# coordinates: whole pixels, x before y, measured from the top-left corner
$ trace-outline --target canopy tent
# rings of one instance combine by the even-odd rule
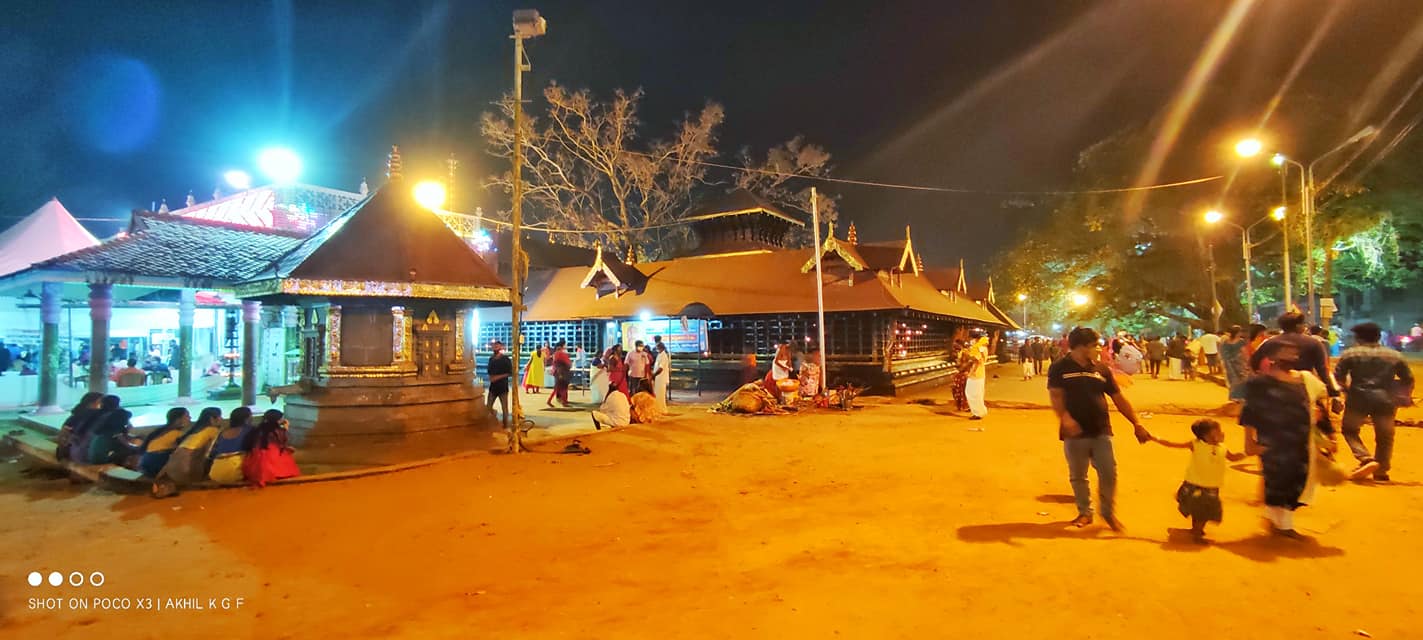
[[[52,199],[10,228],[0,233],[0,276],[27,269],[33,264],[75,251],[100,244],[98,240],[78,222],[57,199]]]

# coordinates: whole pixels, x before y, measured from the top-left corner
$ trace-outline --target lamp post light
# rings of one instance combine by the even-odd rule
[[[546,33],[546,20],[535,10],[525,9],[513,11],[514,69],[514,143],[513,150],[511,235],[512,241],[512,284],[510,293],[511,311],[511,333],[512,367],[515,372],[520,371],[520,321],[523,310],[522,283],[527,262],[521,246],[523,185],[521,177],[523,136],[522,131],[522,73],[532,69],[525,61],[524,43],[526,39],[542,36]],[[518,385],[511,384],[511,431],[508,435],[508,451],[516,454],[524,449],[521,440],[524,419]]]
[[[1282,153],[1274,153],[1271,158],[1271,164],[1286,170],[1288,165],[1298,168],[1301,173],[1301,210],[1304,217],[1306,245],[1306,279],[1309,321],[1314,322],[1317,317],[1317,308],[1314,278],[1314,252],[1313,219],[1316,211],[1315,200],[1317,193],[1313,172],[1315,165],[1324,159],[1354,144],[1372,138],[1380,131],[1376,126],[1368,125],[1361,129],[1352,136],[1333,148],[1317,157],[1307,165],[1291,159]],[[1236,152],[1243,157],[1251,157],[1259,153],[1263,146],[1258,140],[1252,138],[1239,141],[1236,146]]]
[[[1250,232],[1257,225],[1268,220],[1281,221],[1285,219],[1283,207],[1277,207],[1271,214],[1247,226],[1242,226],[1227,220],[1224,214],[1216,210],[1208,211],[1203,217],[1208,224],[1224,223],[1237,229],[1241,232],[1243,262],[1244,266],[1247,304],[1247,311],[1250,322],[1258,322],[1256,315],[1253,294],[1253,279],[1251,269],[1252,249],[1264,242],[1253,243],[1250,239]],[[1219,305],[1215,289],[1213,251],[1211,257],[1212,296],[1215,306]],[[1217,313],[1217,331],[1219,317]],[[1289,242],[1286,238],[1286,247]]]

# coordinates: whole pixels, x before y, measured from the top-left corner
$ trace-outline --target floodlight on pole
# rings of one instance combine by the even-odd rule
[[[444,206],[446,199],[446,188],[441,182],[430,180],[418,182],[413,189],[413,195],[416,201],[423,207],[434,211],[439,210]]]
[[[1224,214],[1218,210],[1213,209],[1206,212],[1203,217],[1206,223],[1211,224],[1217,224],[1225,218]]]
[[[514,10],[511,38],[514,42],[514,143],[512,157],[511,263],[513,264],[510,290],[511,314],[511,339],[516,346],[520,343],[521,314],[524,310],[522,290],[528,256],[522,250],[522,211],[523,185],[522,181],[523,107],[522,74],[532,68],[525,61],[524,40],[546,34],[546,21],[535,9]],[[523,451],[522,436],[524,417],[518,385],[512,385],[510,391],[512,422],[508,435],[508,452],[517,453]],[[520,371],[519,352],[517,347],[512,355],[512,370]]]
[[[1273,166],[1278,167],[1283,167],[1289,159],[1284,154],[1280,153],[1276,153],[1272,155],[1270,162]]]
[[[1285,206],[1276,206],[1271,212],[1271,216],[1274,220],[1279,221],[1285,220],[1287,214],[1287,210]]]
[[[233,188],[240,191],[250,190],[252,183],[251,177],[247,172],[239,170],[228,170],[223,175],[224,181]]]
[[[1240,157],[1248,158],[1253,157],[1261,152],[1263,148],[1263,144],[1258,138],[1246,138],[1238,142],[1235,146],[1235,151]]]
[[[302,170],[302,162],[299,156],[290,149],[278,147],[264,150],[258,155],[258,166],[265,175],[274,182],[280,184],[289,184],[295,182]]]

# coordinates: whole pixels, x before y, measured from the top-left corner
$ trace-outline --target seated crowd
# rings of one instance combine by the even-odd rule
[[[218,484],[264,486],[272,481],[301,475],[288,442],[287,423],[280,410],[268,410],[262,415],[260,423],[254,424],[251,408],[237,407],[224,422],[219,407],[207,407],[193,420],[187,408],[176,407],[169,410],[164,424],[140,439],[132,436],[131,412],[121,408],[119,397],[91,392],[84,395],[63,424],[58,439],[57,458],[84,464],[113,464],[136,470],[153,479],[153,493],[157,498],[172,495],[180,488],[209,480]]]

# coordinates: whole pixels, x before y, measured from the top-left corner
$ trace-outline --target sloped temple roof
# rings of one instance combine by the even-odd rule
[[[509,289],[489,264],[482,259],[437,216],[417,203],[404,181],[396,177],[337,218],[237,287],[239,296],[248,297],[284,294],[298,295],[408,297],[469,300],[508,301]]]
[[[635,317],[644,312],[665,316],[694,315],[688,308],[706,308],[716,315],[734,315],[812,312],[816,310],[815,274],[801,272],[801,267],[813,254],[809,249],[691,258],[639,264],[640,271],[648,275],[643,291],[601,297],[582,286],[590,268],[567,268],[530,274],[528,320]],[[911,274],[895,275],[877,271],[850,284],[834,283],[823,285],[826,311],[855,311],[909,309],[991,325],[1003,325],[999,319],[979,306],[965,300],[952,300],[938,292],[927,280]]]

